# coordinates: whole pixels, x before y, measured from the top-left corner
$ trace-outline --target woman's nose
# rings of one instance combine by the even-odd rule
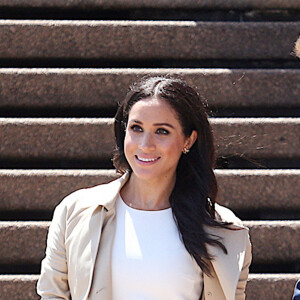
[[[142,149],[144,151],[148,150],[149,151],[154,150],[155,148],[155,144],[152,136],[150,135],[152,134],[144,134],[140,141],[140,149]]]

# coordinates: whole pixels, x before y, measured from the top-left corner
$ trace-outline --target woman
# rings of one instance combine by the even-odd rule
[[[251,257],[248,231],[234,215],[231,211],[215,203],[217,192],[217,184],[213,169],[215,161],[212,132],[204,107],[195,91],[181,80],[158,77],[154,77],[133,85],[115,116],[115,134],[117,147],[113,162],[117,170],[123,176],[111,183],[77,191],[69,196],[56,208],[48,236],[46,256],[42,263],[42,270],[38,285],[38,293],[45,299],[83,299],[122,300],[147,299],[156,300],[163,299],[186,300],[211,299],[224,300],[245,299],[245,289]]]

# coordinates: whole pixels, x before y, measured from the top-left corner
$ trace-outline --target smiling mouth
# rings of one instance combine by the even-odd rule
[[[160,157],[156,158],[144,158],[138,157],[136,154],[135,156],[137,159],[138,160],[142,162],[151,163],[149,162],[154,162],[158,160],[159,160]]]

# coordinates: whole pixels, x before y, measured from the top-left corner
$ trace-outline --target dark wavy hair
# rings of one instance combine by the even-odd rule
[[[219,237],[209,235],[205,230],[205,226],[228,228],[229,224],[221,222],[216,219],[215,204],[217,193],[217,181],[213,170],[215,166],[215,153],[212,130],[208,120],[206,110],[199,96],[195,90],[180,79],[161,77],[150,77],[132,85],[124,100],[120,106],[115,116],[114,128],[116,143],[116,148],[113,159],[114,165],[118,173],[133,172],[125,157],[124,150],[125,129],[127,125],[129,112],[134,104],[142,99],[153,97],[161,99],[167,102],[176,112],[184,133],[186,137],[190,136],[193,130],[197,130],[197,139],[187,155],[181,155],[176,172],[176,182],[169,199],[175,221],[180,232],[182,240],[187,250],[194,258],[200,267],[206,274],[210,275],[209,262],[213,258],[207,251],[207,245],[211,245],[219,247],[226,253],[228,252]]]

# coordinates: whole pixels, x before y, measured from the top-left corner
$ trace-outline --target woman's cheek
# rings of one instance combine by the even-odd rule
[[[136,146],[136,140],[131,134],[127,133],[126,134],[124,142],[124,150],[125,156],[128,161],[131,160],[131,156],[134,155],[135,150]]]

